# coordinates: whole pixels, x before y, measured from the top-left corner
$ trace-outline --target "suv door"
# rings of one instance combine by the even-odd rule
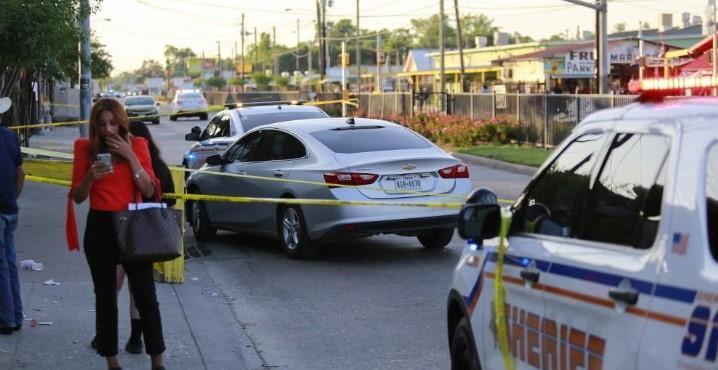
[[[560,248],[563,234],[569,232],[568,226],[580,211],[576,206],[585,197],[593,167],[604,140],[604,133],[582,135],[565,146],[548,167],[532,181],[515,205],[511,232],[509,236],[504,269],[504,280],[509,347],[518,369],[547,368],[547,359],[558,357],[557,344],[558,325],[546,319],[544,283],[552,262],[551,258]],[[494,335],[494,341],[484,341],[484,368],[493,369],[503,368],[503,362],[496,338],[496,329],[494,324],[493,283],[495,264],[487,264],[485,276],[490,279],[485,279],[488,298],[481,300],[482,321]],[[489,252],[487,258],[491,261],[496,261],[496,252]],[[549,212],[554,216],[550,223],[542,221]],[[481,333],[486,331],[474,328],[474,332]],[[473,326],[477,325],[478,321],[472,321]]]
[[[662,266],[649,316],[650,325],[646,325],[641,345],[638,367],[642,369],[715,369],[718,365],[718,289],[715,278],[718,274],[718,134],[711,119],[710,128],[685,134],[680,145],[681,150],[672,174],[672,193],[668,187],[666,193],[674,195],[666,198],[666,205],[670,205],[670,223],[663,233],[666,240],[664,245]]]
[[[664,135],[620,132],[612,136],[590,190],[574,207],[579,211],[570,221],[565,231],[555,239],[560,243],[544,282],[546,294],[546,320],[553,323],[555,336],[559,344],[548,368],[619,369],[634,369],[646,320],[660,263],[661,248],[665,241],[656,237],[661,219],[661,208],[667,173],[667,162],[672,140]],[[553,223],[554,214],[544,217],[549,224]]]

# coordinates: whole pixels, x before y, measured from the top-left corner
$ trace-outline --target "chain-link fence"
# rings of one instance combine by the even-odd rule
[[[446,95],[446,110],[447,114],[467,116],[474,120],[488,120],[497,119],[518,123],[526,128],[525,142],[553,146],[561,142],[579,122],[592,113],[603,109],[624,106],[634,101],[637,96],[619,95],[572,95],[550,94],[480,94],[459,93]],[[359,99],[359,112],[370,117],[387,117],[393,114],[405,116],[420,113],[441,113],[441,94],[384,93],[384,94],[360,94]],[[403,103],[397,104],[397,100]]]

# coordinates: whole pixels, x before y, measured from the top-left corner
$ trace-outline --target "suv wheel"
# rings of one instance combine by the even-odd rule
[[[170,115],[169,117],[171,121],[177,121],[177,116],[175,115]]]
[[[317,244],[310,240],[306,230],[306,226],[301,209],[297,206],[290,205],[280,208],[278,220],[279,221],[278,232],[281,245],[283,250],[288,257],[293,259],[308,258],[316,255],[318,248]]]
[[[417,237],[420,242],[425,248],[432,249],[440,249],[445,247],[449,244],[453,237],[454,233],[454,228],[438,228],[419,235]]]
[[[208,114],[206,113],[202,113],[200,116],[200,120],[208,120]]]
[[[480,370],[481,368],[476,349],[471,339],[470,329],[471,329],[467,319],[465,317],[456,325],[451,343],[451,370]]]
[[[191,201],[191,223],[193,234],[198,241],[208,241],[214,238],[216,235],[217,230],[210,226],[205,202],[201,201]]]

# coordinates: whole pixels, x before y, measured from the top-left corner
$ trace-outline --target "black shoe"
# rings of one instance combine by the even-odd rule
[[[92,340],[90,344],[90,346],[94,349],[99,352],[99,345],[97,337],[95,336]]]
[[[18,325],[14,327],[13,330],[16,331],[20,331],[22,327],[22,325]]]
[[[152,370],[166,370],[164,366],[159,366],[157,367],[153,367]]]
[[[130,337],[130,338],[126,344],[125,349],[128,353],[135,354],[141,354],[143,351],[143,343],[141,338],[134,338]]]
[[[15,327],[0,327],[0,334],[5,335],[10,335],[15,331]]]

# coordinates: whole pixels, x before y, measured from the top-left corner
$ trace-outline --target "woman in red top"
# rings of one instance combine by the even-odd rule
[[[156,296],[151,263],[128,263],[120,261],[118,247],[115,237],[112,214],[117,211],[127,210],[129,204],[141,198],[152,198],[159,187],[153,169],[147,143],[144,138],[132,138],[129,132],[127,115],[120,103],[112,99],[101,99],[92,108],[89,123],[89,139],[79,139],[75,142],[72,189],[70,194],[75,203],[82,203],[89,197],[90,205],[84,238],[84,250],[91,271],[96,299],[96,334],[99,355],[106,357],[108,368],[121,369],[117,360],[118,346],[118,324],[116,266],[122,263],[128,277],[130,289],[135,299],[142,321],[146,352],[151,356],[153,370],[163,370],[163,353],[165,349],[159,307]],[[111,153],[112,166],[107,166],[97,160],[98,153]],[[69,229],[70,248],[73,248],[73,238]]]

